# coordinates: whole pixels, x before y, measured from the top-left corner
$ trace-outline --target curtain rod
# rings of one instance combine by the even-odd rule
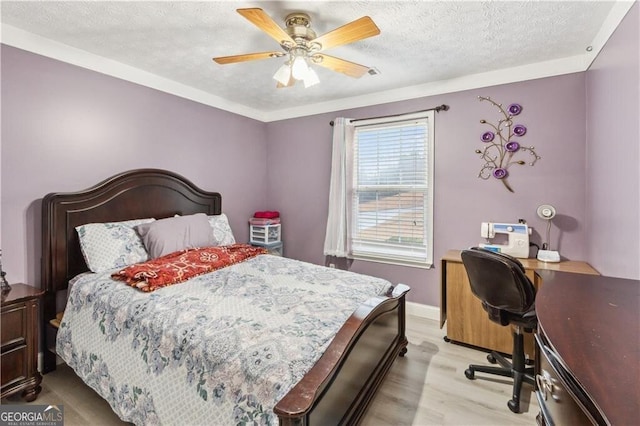
[[[392,117],[396,117],[404,115],[424,112],[431,111],[435,111],[438,113],[441,111],[445,111],[449,110],[449,106],[443,103],[442,105],[427,109],[399,114],[372,117],[356,119],[351,119],[350,122],[351,123],[359,121],[372,119]],[[332,126],[334,126],[334,122],[333,120],[328,123]]]

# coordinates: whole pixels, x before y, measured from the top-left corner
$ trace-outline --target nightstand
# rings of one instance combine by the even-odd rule
[[[39,326],[39,300],[44,291],[24,284],[13,284],[9,293],[1,299],[1,399],[16,393],[22,391],[22,397],[29,402],[35,400],[41,389],[40,384],[43,378],[37,370]]]

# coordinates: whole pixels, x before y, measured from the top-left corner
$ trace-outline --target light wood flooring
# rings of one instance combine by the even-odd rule
[[[370,407],[362,423],[365,426],[438,425],[534,425],[538,407],[531,385],[524,385],[521,400],[521,414],[514,414],[508,409],[507,402],[511,396],[511,380],[477,373],[474,381],[465,378],[464,371],[470,363],[486,364],[486,353],[458,345],[444,342],[445,329],[439,330],[438,322],[409,315],[407,319],[408,352],[405,357],[397,359]],[[106,425],[126,425],[113,412],[107,403],[81,381],[69,367],[61,365],[57,370],[44,376],[41,395],[31,404],[55,404],[64,406],[65,426]],[[23,404],[18,395],[2,400],[2,404]]]

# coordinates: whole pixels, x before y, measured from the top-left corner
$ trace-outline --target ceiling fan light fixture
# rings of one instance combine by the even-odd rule
[[[283,85],[287,85],[288,84],[291,77],[291,67],[289,63],[290,62],[285,62],[276,72],[273,77],[276,80],[281,84]]]
[[[338,72],[354,78],[360,78],[371,69],[368,67],[319,52],[359,41],[380,34],[380,30],[369,16],[364,16],[326,33],[318,37],[316,33],[311,27],[311,19],[308,14],[301,12],[295,12],[288,15],[285,19],[286,28],[283,28],[268,15],[262,8],[239,8],[237,12],[268,35],[279,43],[283,51],[274,51],[258,52],[238,55],[217,57],[212,59],[219,64],[229,64],[278,57],[288,56],[288,61],[272,77],[278,81],[277,88],[294,86],[296,80],[304,81],[306,88],[319,83],[318,75],[309,67],[315,64],[327,69]]]
[[[309,67],[306,75],[304,79],[304,84],[305,88],[307,88],[315,85],[319,83],[320,81],[318,76],[316,72],[310,67]]]
[[[292,76],[297,80],[304,80],[308,74],[310,69],[305,58],[302,56],[296,56],[293,61],[291,68]]]

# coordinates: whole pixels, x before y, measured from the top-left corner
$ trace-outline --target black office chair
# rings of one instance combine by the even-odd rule
[[[513,378],[513,397],[508,402],[509,409],[515,413],[520,412],[520,395],[523,382],[534,385],[534,367],[527,367],[525,362],[523,331],[531,332],[537,328],[537,319],[535,309],[535,288],[527,276],[521,263],[514,257],[480,248],[473,248],[462,251],[461,255],[470,283],[473,294],[481,300],[483,308],[488,314],[490,320],[504,326],[511,325],[513,330],[513,341],[512,362],[493,350],[486,358],[493,364],[499,363],[501,367],[494,366],[470,365],[464,375],[469,379],[474,379],[475,371]]]

